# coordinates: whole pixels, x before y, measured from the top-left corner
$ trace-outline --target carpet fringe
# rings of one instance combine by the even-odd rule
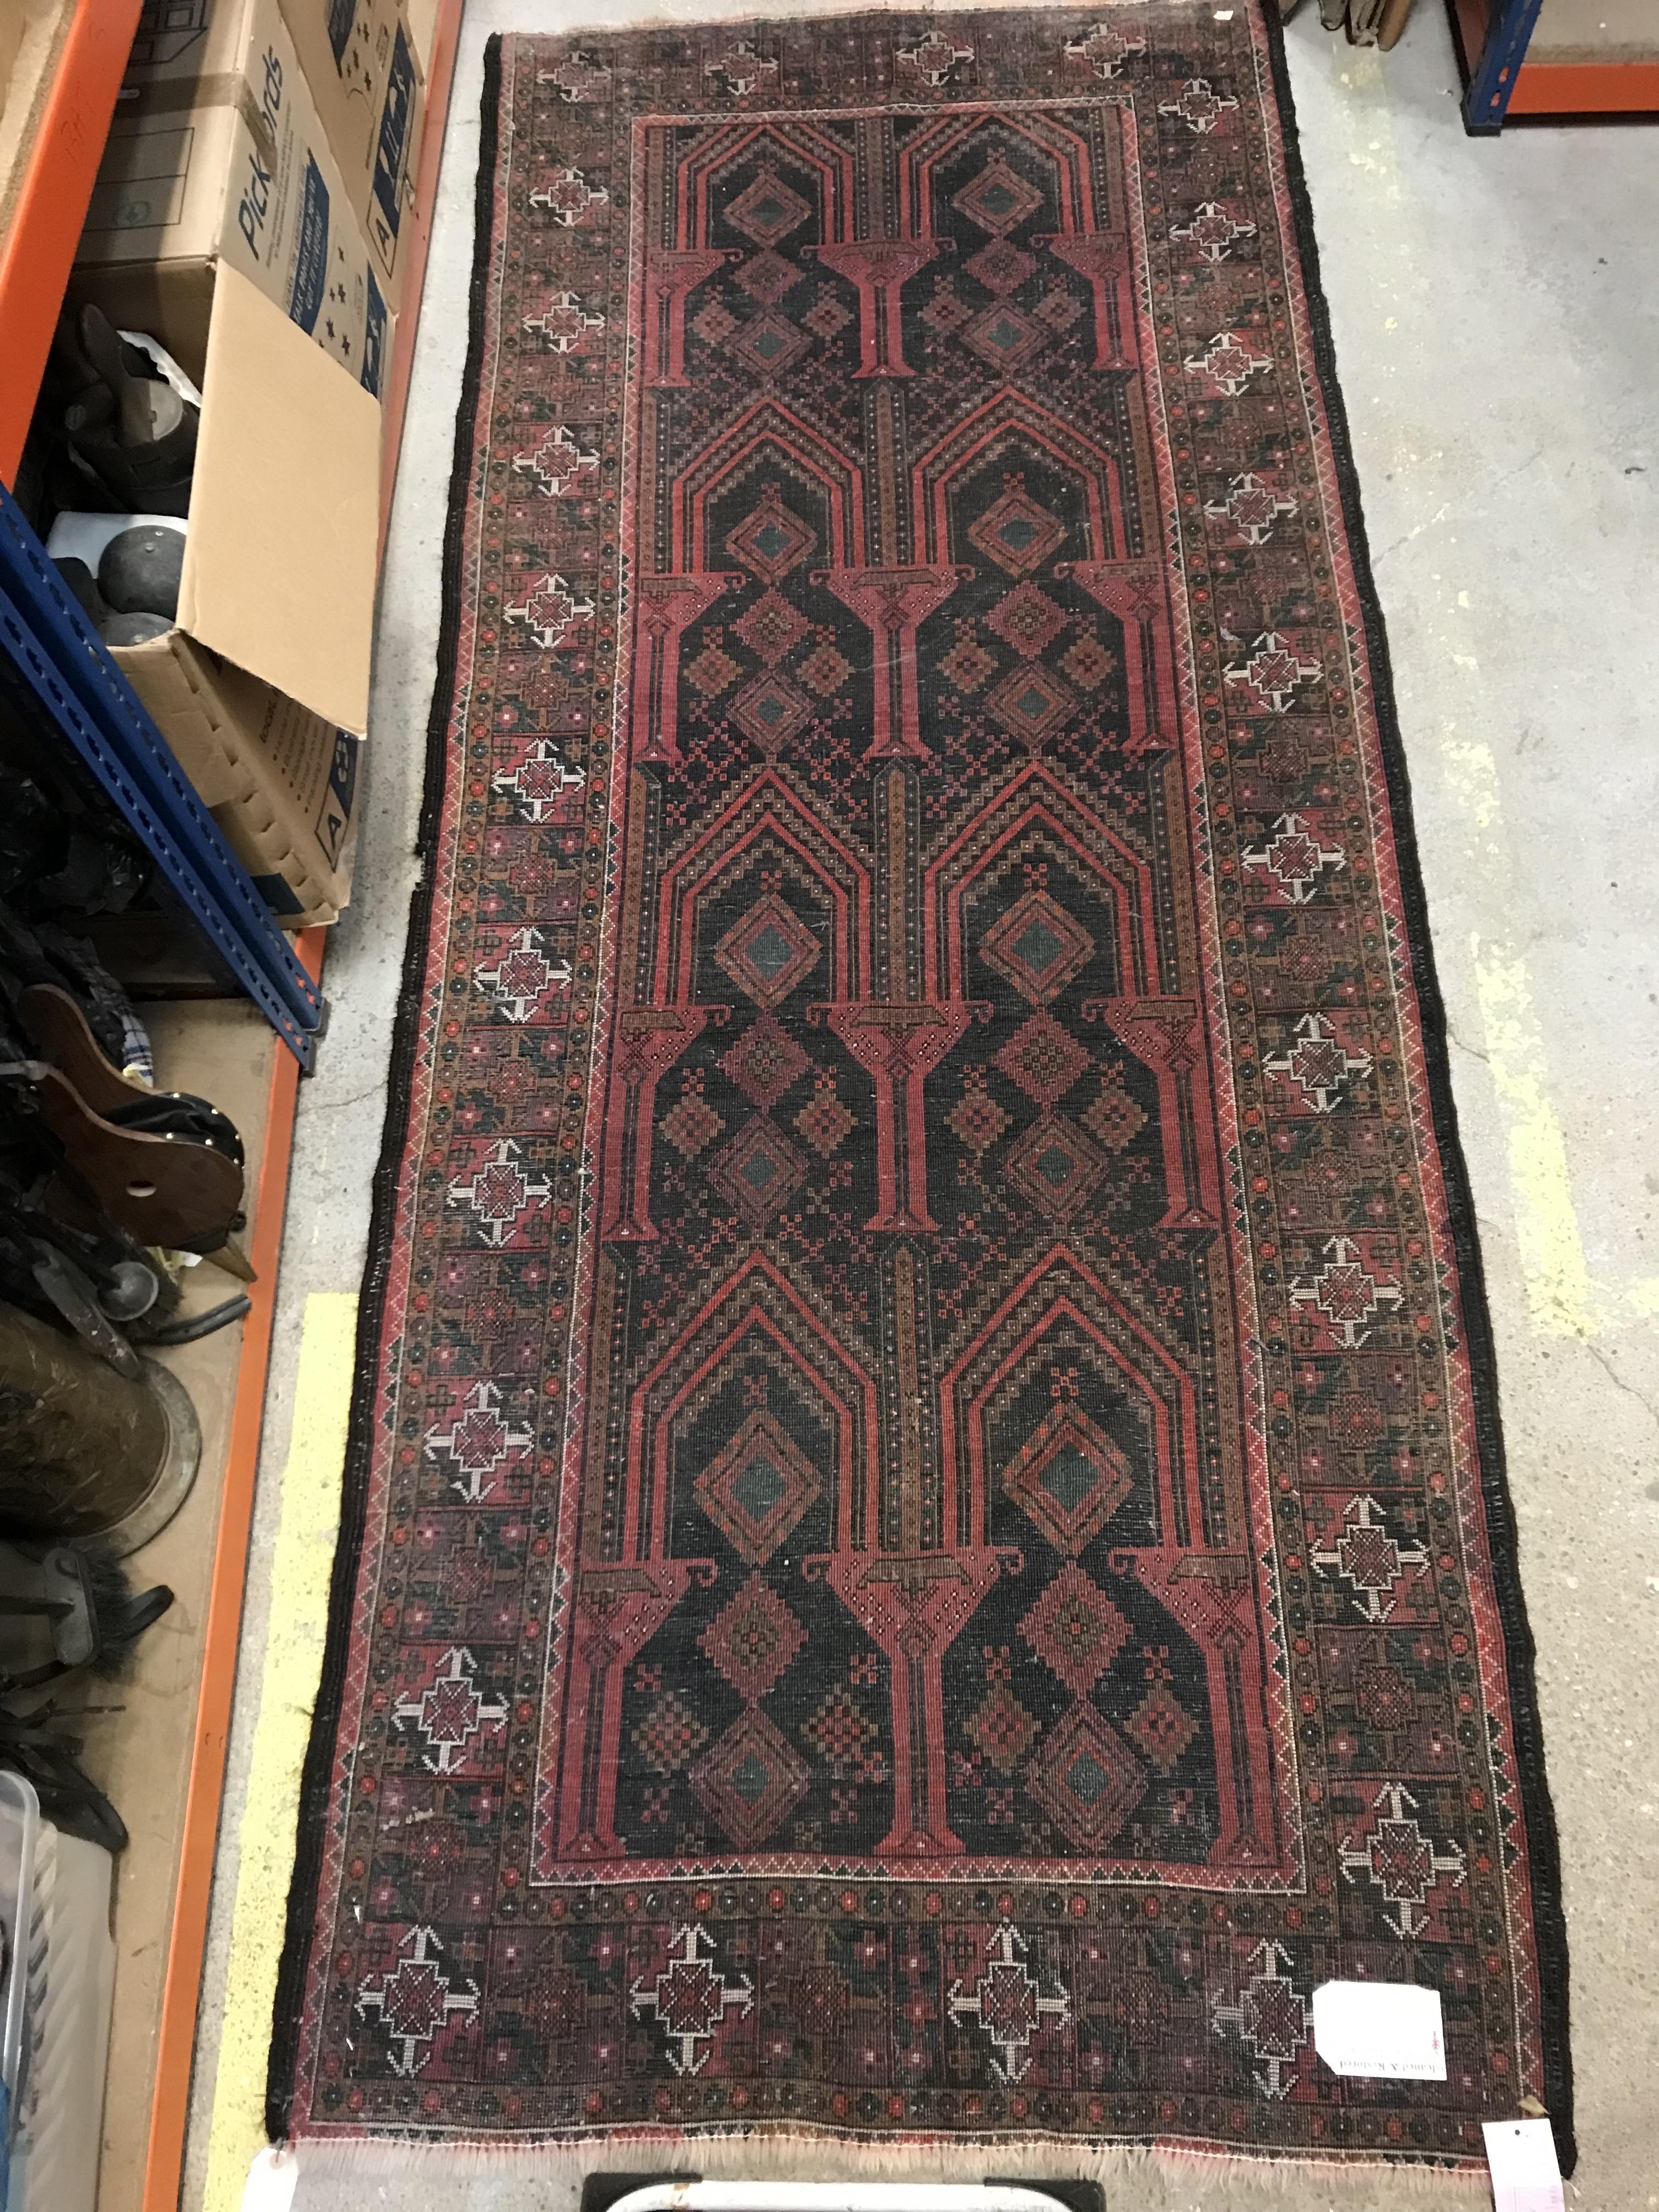
[[[294,2212],[427,2212],[447,2187],[466,2189],[468,2212],[495,2212],[493,2182],[515,2212],[572,2212],[586,2175],[598,2172],[756,2180],[877,2180],[914,2177],[942,2181],[1091,2179],[1111,2187],[1133,2185],[1134,2212],[1243,2212],[1281,2205],[1290,2194],[1333,2212],[1374,2212],[1379,2179],[1392,2202],[1433,2203],[1459,2212],[1486,2201],[1486,2168],[1411,2164],[1360,2154],[1312,2159],[1171,2145],[1086,2144],[1038,2136],[1024,2142],[915,2138],[907,2143],[860,2143],[818,2135],[745,2134],[735,2132],[687,2137],[637,2134],[580,2141],[433,2141],[417,2136],[307,2140],[270,2154],[274,2165],[291,2166]],[[244,2212],[264,2212],[273,2198],[245,2199]]]

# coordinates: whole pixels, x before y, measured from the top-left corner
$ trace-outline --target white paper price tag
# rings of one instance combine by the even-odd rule
[[[1441,2002],[1437,1992],[1413,1984],[1332,1982],[1317,1986],[1312,1996],[1315,2050],[1334,2073],[1347,2076],[1437,2081],[1447,2079]]]
[[[1564,2212],[1564,2192],[1550,2121],[1542,2118],[1484,2123],[1483,2127],[1497,2212]]]

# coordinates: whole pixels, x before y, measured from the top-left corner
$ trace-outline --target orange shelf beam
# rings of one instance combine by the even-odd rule
[[[231,1718],[300,1069],[293,1054],[273,1041],[269,1103],[249,1259],[255,1277],[247,1288],[252,1309],[244,1321],[203,1651],[203,1665],[170,1932],[143,2202],[146,2212],[177,2212],[188,2112],[192,2058]],[[301,935],[295,949],[313,980],[320,980],[326,931],[317,927]]]
[[[383,559],[400,450],[443,149],[444,131],[458,49],[464,0],[441,0],[427,70],[424,125],[410,221],[409,260],[404,278],[406,306],[397,319],[384,400],[380,530],[380,551]]]
[[[1528,59],[1518,71],[1508,112],[1509,117],[1638,114],[1659,113],[1659,61],[1613,63],[1553,62]]]
[[[180,2188],[214,1863],[222,1806],[298,1081],[298,1063],[280,1046],[275,1049],[267,1134],[250,1258],[257,1274],[240,1358],[184,1831],[179,1857],[151,2110],[142,2212],[176,2212]],[[382,553],[399,450],[464,0],[441,0],[428,73],[425,125],[412,209],[410,258],[383,408]],[[320,981],[328,932],[314,928],[298,938],[296,950],[313,980]]]
[[[11,224],[0,244],[0,342],[3,343],[7,369],[0,383],[0,477],[10,486],[15,475],[138,20],[141,0],[79,0],[62,46]]]

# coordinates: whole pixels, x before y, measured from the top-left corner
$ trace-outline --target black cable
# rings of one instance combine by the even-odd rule
[[[143,1346],[176,1346],[197,1341],[249,1313],[252,1303],[246,1294],[238,1293],[201,1314],[163,1325],[139,1340]]]

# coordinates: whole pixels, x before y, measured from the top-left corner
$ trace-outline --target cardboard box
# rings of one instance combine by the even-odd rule
[[[163,638],[112,652],[233,846],[283,922],[296,927],[334,920],[349,899],[358,748],[366,729],[376,561],[381,426],[376,401],[331,365],[280,308],[234,265],[222,261],[76,269],[72,296],[95,300],[118,326],[152,331],[203,389],[203,404],[177,626]]]
[[[198,792],[271,909],[285,927],[298,928],[333,921],[348,902],[356,842],[355,800],[360,739],[232,665],[203,650],[181,629],[168,639],[114,652]]]
[[[405,11],[424,87],[430,81],[433,51],[435,42],[440,0],[405,0]]]
[[[162,15],[147,9],[95,185],[77,258],[88,263],[223,260],[250,278],[374,395],[380,392],[394,305],[363,238],[276,0],[182,0]]]
[[[282,0],[282,9],[370,251],[393,303],[401,270],[400,252],[419,149],[424,96],[423,75],[403,0]]]

